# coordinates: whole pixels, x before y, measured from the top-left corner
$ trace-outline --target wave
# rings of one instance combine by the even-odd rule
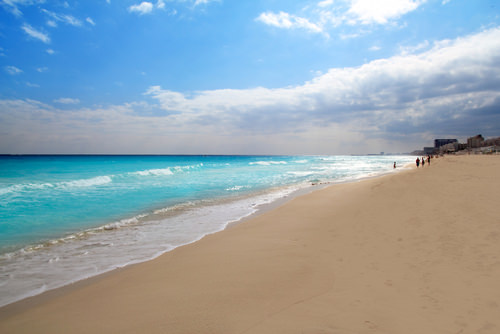
[[[99,233],[110,231],[141,224],[142,219],[148,216],[148,214],[140,214],[130,218],[124,219],[103,225],[67,235],[62,237],[45,241],[41,243],[28,245],[16,251],[0,254],[0,261],[9,259],[24,254],[28,254],[60,245],[74,242],[76,241],[88,239],[90,237]]]
[[[130,175],[147,176],[165,176],[174,175],[175,172],[181,172],[193,169],[197,169],[203,167],[203,163],[200,163],[200,164],[184,166],[179,166],[163,168],[155,169],[151,169],[129,173]]]
[[[249,188],[249,186],[241,186],[237,185],[229,188],[224,189],[227,191],[240,191],[238,190]]]
[[[316,174],[315,172],[311,171],[289,171],[291,172],[287,172],[287,174],[296,176],[297,177],[303,177],[312,175]]]
[[[109,176],[100,176],[88,179],[83,179],[71,181],[63,182],[56,184],[56,188],[70,188],[89,187],[102,185],[107,184],[112,182],[112,178]]]
[[[265,166],[274,165],[283,164],[287,164],[287,162],[285,161],[257,161],[255,162],[251,162],[248,164],[253,165],[260,165]]]
[[[29,183],[31,184],[19,184],[13,185],[0,189],[0,195],[5,195],[10,193],[14,193],[32,190],[37,190],[49,188],[53,188],[56,187],[52,184],[48,183],[42,183],[38,184],[34,183],[33,184]]]
[[[152,169],[131,173],[132,175],[147,176],[162,176],[171,175],[175,174],[169,169],[171,168],[167,168],[163,169]]]
[[[82,179],[70,181],[65,181],[53,183],[34,183],[18,184],[9,186],[5,188],[0,189],[0,195],[5,195],[11,193],[29,192],[32,191],[49,189],[62,190],[70,189],[75,188],[83,188],[104,185],[112,182],[112,176],[100,176],[92,178],[86,179]]]

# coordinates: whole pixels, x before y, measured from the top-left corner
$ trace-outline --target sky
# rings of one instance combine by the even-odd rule
[[[496,0],[248,0],[65,0],[0,0],[0,154],[353,154],[409,152],[433,144],[434,138],[455,138],[462,142],[477,133],[487,138],[500,136],[500,3]]]

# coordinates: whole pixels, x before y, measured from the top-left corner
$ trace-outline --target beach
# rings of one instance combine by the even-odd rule
[[[0,308],[0,332],[5,333],[272,333],[462,333],[499,333],[500,326],[500,229],[497,200],[500,193],[500,156],[447,156],[432,160],[432,165],[352,183],[336,184],[293,199],[278,207],[188,245],[177,248],[151,261],[129,266]]]

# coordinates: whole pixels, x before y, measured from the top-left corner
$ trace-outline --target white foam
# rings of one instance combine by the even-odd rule
[[[29,192],[34,190],[55,189],[66,190],[64,189],[81,188],[90,187],[104,185],[112,182],[112,176],[98,176],[93,178],[68,181],[64,181],[53,183],[30,183],[13,185],[5,188],[0,189],[0,195],[5,195],[11,193]]]
[[[11,193],[17,193],[27,191],[35,190],[39,190],[49,188],[53,188],[56,186],[50,183],[29,183],[27,184],[18,184],[14,185],[4,188],[0,189],[0,195],[3,195]]]
[[[224,189],[227,191],[238,191],[242,189],[248,188],[248,186],[242,186],[236,185],[238,186],[234,186],[229,188]]]
[[[112,178],[109,176],[99,176],[93,178],[70,181],[58,183],[56,186],[57,187],[65,188],[70,187],[70,188],[77,187],[89,187],[102,185],[107,184],[112,182]]]
[[[149,176],[166,176],[173,175],[177,172],[182,172],[194,169],[200,168],[204,166],[203,163],[199,163],[199,164],[183,166],[177,166],[169,167],[165,168],[151,169],[140,171],[130,173],[130,175]]]
[[[258,165],[267,166],[272,165],[287,164],[287,162],[285,161],[258,161],[254,162],[251,162],[248,164],[253,165]]]
[[[299,177],[303,177],[316,174],[315,172],[309,171],[291,171],[286,173],[292,175]]]
[[[143,176],[159,176],[172,175],[174,174],[169,167],[164,169],[152,169],[141,171],[139,171],[131,174],[133,174]]]

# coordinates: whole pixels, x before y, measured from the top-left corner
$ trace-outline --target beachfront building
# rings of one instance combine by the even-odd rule
[[[424,147],[424,149],[419,151],[414,151],[410,154],[421,156],[419,155],[444,154],[490,154],[500,152],[500,137],[492,138],[485,140],[483,136],[481,134],[474,136],[467,139],[467,143],[459,143],[457,139],[434,139],[434,147]]]
[[[439,151],[441,154],[445,153],[450,154],[448,153],[453,153],[457,151],[458,151],[458,142],[453,142],[441,146],[439,147]]]
[[[458,143],[458,140],[456,139],[435,139],[434,142],[434,147],[435,149],[439,149],[442,146],[452,143]]]
[[[467,141],[467,147],[470,148],[478,148],[482,146],[483,146],[484,139],[482,135],[480,134],[473,137],[468,138]]]
[[[483,146],[500,146],[500,137],[495,137],[497,138],[492,138],[488,139],[483,142]]]

